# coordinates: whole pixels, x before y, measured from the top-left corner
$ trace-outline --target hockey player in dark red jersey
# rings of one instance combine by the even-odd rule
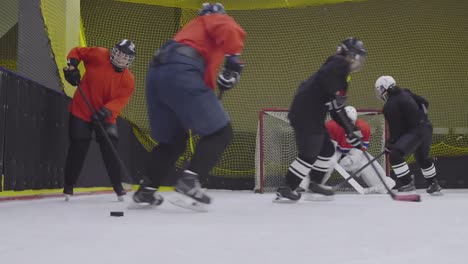
[[[126,193],[121,184],[121,169],[109,145],[96,127],[96,122],[101,122],[105,128],[114,146],[118,144],[118,133],[116,123],[117,117],[129,101],[135,86],[134,77],[128,68],[136,57],[135,44],[131,41],[124,39],[113,47],[112,51],[101,47],[77,47],[72,49],[67,56],[68,62],[68,67],[64,69],[65,78],[73,86],[79,85],[97,113],[93,115],[80,92],[75,92],[70,107],[69,130],[70,142],[65,169],[65,180],[63,192],[67,201],[73,193],[73,188],[77,181],[92,137],[92,132],[95,131],[96,139],[100,146],[101,153],[113,188],[120,201]],[[86,72],[82,79],[77,65],[83,61]]]
[[[330,200],[334,194],[331,188],[321,183],[325,174],[333,164],[331,159],[336,151],[325,126],[325,119],[328,111],[334,120],[345,129],[347,140],[354,148],[362,148],[362,134],[348,118],[344,111],[349,74],[360,70],[363,66],[367,52],[364,47],[363,42],[355,38],[348,38],[338,45],[336,53],[328,58],[318,71],[300,85],[291,104],[288,117],[295,133],[296,144],[298,149],[298,156],[291,164],[288,169],[285,180],[285,185],[278,188],[274,202],[293,202],[299,200],[302,195],[295,190],[304,178],[309,177],[310,183],[307,190],[312,200]]]
[[[432,195],[441,195],[441,187],[438,182],[435,165],[430,155],[430,150],[432,139],[433,128],[428,116],[427,110],[429,103],[425,98],[415,94],[408,89],[402,88],[396,85],[394,78],[390,76],[381,76],[376,80],[375,87],[377,97],[385,102],[383,110],[385,118],[389,127],[390,136],[387,142],[386,147],[393,172],[402,186],[399,189],[400,192],[410,192],[415,190],[414,178],[407,163],[405,162],[404,157],[413,154],[419,166],[428,186],[426,192]]]
[[[189,129],[200,137],[191,161],[177,182],[175,188],[177,198],[171,200],[172,204],[195,210],[206,210],[212,199],[200,188],[199,175],[207,176],[210,171],[217,163],[232,139],[232,130],[229,118],[214,91],[217,85],[221,92],[232,88],[238,83],[243,66],[239,57],[242,51],[246,34],[239,24],[231,17],[227,15],[222,4],[205,3],[199,11],[199,15],[182,28],[173,38],[162,46],[155,54],[148,70],[146,86],[148,111],[152,138],[159,143],[152,153],[151,165],[154,173],[142,181],[138,190],[133,197],[136,204],[143,205],[158,205],[162,203],[162,196],[156,193],[162,178],[175,168],[175,163],[186,149]],[[224,60],[224,66],[219,74],[218,73]]]

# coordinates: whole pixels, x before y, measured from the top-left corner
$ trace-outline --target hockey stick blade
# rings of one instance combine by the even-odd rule
[[[395,194],[392,192],[393,193],[392,198],[397,201],[415,202],[420,202],[421,200],[421,196],[417,194]]]
[[[379,179],[384,186],[391,198],[396,201],[417,202],[421,202],[421,198],[420,195],[416,194],[396,194],[389,188],[380,174],[373,163],[372,159],[369,156],[366,150],[364,149],[360,149],[363,151],[364,155],[377,175]]]

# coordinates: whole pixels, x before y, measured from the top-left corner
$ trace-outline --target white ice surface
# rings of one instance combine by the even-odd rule
[[[245,264],[249,263],[286,264],[290,263],[325,264],[468,264],[468,190],[452,191],[441,197],[433,197],[423,194],[421,203],[392,201],[387,195],[369,195],[365,196],[350,194],[337,195],[334,202],[310,202],[302,201],[296,204],[275,204],[271,202],[273,194],[256,194],[246,191],[210,191],[214,201],[208,213],[198,213],[175,207],[166,201],[160,208],[141,210],[127,209],[130,199],[129,194],[124,203],[116,202],[115,196],[110,194],[73,197],[73,201],[65,202],[60,198],[51,198],[28,201],[0,201],[0,263],[11,264],[47,264],[130,263]],[[110,217],[110,211],[124,211],[125,217]],[[166,198],[172,193],[162,193]]]

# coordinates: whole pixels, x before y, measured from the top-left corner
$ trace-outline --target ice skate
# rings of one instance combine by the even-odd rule
[[[129,206],[129,208],[133,209],[142,208],[148,208],[158,206],[162,204],[164,200],[162,196],[160,194],[156,193],[157,189],[152,187],[140,186],[139,188],[134,194],[132,198],[133,202],[134,203]]]
[[[301,193],[298,193],[297,189],[293,191],[290,187],[280,187],[277,189],[276,196],[273,200],[274,203],[294,203],[298,201],[301,197]]]
[[[306,195],[305,200],[312,201],[330,201],[334,199],[334,192],[332,189],[332,187],[321,184],[316,183],[312,181],[311,181],[308,188]]]
[[[306,189],[305,189],[300,186],[298,187],[297,187],[295,191],[299,193],[307,192],[306,191]]]
[[[440,196],[444,194],[441,191],[442,189],[440,185],[439,184],[437,179],[433,179],[431,183],[429,185],[426,190],[427,193],[433,196]]]
[[[69,201],[70,200],[72,195],[73,195],[73,186],[69,186],[65,185],[63,190],[64,198],[65,201]]]
[[[196,211],[205,211],[209,210],[207,206],[211,203],[211,198],[204,192],[198,179],[198,175],[189,171],[185,171],[181,177],[177,182],[175,186],[175,192],[169,201],[173,204],[177,206]]]
[[[414,181],[411,181],[409,184],[401,186],[398,190],[398,192],[414,193],[416,190],[414,183]]]
[[[116,188],[114,188],[114,190],[117,196],[117,200],[120,202],[123,202],[124,201],[124,197],[127,193],[126,190],[125,190],[120,186]]]

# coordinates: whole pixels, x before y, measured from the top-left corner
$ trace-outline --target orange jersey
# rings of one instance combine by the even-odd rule
[[[115,123],[117,117],[129,101],[135,87],[134,75],[127,68],[120,72],[116,72],[113,67],[110,61],[110,53],[108,49],[97,47],[82,48],[78,47],[72,49],[66,59],[73,58],[83,61],[86,71],[82,78],[80,86],[94,108],[97,110],[104,107],[112,111],[112,116],[105,122]],[[75,91],[70,108],[71,113],[77,117],[86,121],[90,121],[91,112],[85,102],[79,91]]]
[[[224,61],[225,55],[240,55],[242,51],[246,34],[239,24],[230,16],[222,14],[210,14],[212,15],[200,16],[192,20],[186,25],[174,36],[174,40],[178,42],[195,48],[203,57],[205,61],[206,67],[204,78],[206,84],[213,89],[215,89],[217,76],[220,67]]]
[[[325,124],[331,139],[337,142],[339,151],[346,153],[353,147],[346,141],[346,134],[344,130],[335,120],[330,120]],[[364,148],[368,148],[371,134],[370,128],[369,124],[365,121],[361,119],[357,119],[355,124],[360,130],[363,136],[362,140]]]

